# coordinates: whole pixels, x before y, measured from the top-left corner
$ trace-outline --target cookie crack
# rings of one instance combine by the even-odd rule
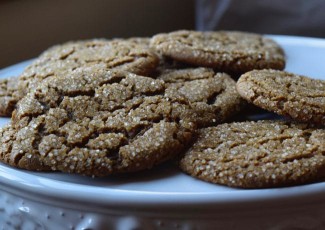
[[[144,124],[140,124],[136,129],[130,132],[127,132],[127,137],[131,139],[131,142],[137,138],[142,135],[147,131],[153,127],[153,124],[146,125]]]
[[[74,52],[75,54],[75,49],[72,49],[69,53],[65,53],[67,54],[61,56],[59,59],[60,60],[65,60],[69,58],[69,56],[71,56]]]
[[[316,155],[311,152],[310,153],[298,156],[288,158],[283,160],[282,163],[285,164],[291,163],[296,161],[300,161],[306,159],[310,159],[314,157]],[[317,150],[317,148],[314,149]]]
[[[131,58],[129,59],[122,60],[116,61],[117,60],[112,60],[108,62],[107,63],[108,66],[109,64],[109,68],[115,68],[120,67],[127,64],[131,63],[135,61],[132,57],[132,60]]]
[[[122,80],[126,79],[126,77],[122,75],[115,75],[110,79],[108,79],[104,81],[99,83],[98,86],[100,87],[102,87],[107,84],[113,85],[111,84],[117,84],[121,83]]]
[[[212,105],[216,103],[217,99],[218,96],[224,93],[225,89],[223,88],[219,91],[213,92],[212,94],[207,97],[207,103],[208,105]]]
[[[73,98],[80,96],[85,96],[94,97],[95,95],[95,90],[91,90],[87,91],[77,90],[79,91],[67,92],[63,92],[59,93],[59,95],[68,97]],[[60,90],[57,91],[60,92]]]
[[[15,157],[13,163],[16,165],[18,165],[21,160],[25,155],[27,153],[18,153]]]

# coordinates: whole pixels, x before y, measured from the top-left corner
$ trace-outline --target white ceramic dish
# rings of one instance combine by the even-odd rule
[[[211,184],[192,178],[182,173],[173,166],[165,164],[149,172],[143,172],[135,174],[102,178],[92,178],[56,173],[43,173],[29,172],[12,168],[0,163],[0,229],[85,229],[223,229],[325,229],[325,182],[285,188],[252,190],[235,189]],[[286,70],[320,79],[325,79],[325,40],[321,39],[286,36],[271,36],[285,49],[287,56],[287,63]],[[30,61],[28,61],[3,69],[0,73],[0,77],[5,77],[18,75]],[[0,117],[0,124],[3,125],[10,120]]]

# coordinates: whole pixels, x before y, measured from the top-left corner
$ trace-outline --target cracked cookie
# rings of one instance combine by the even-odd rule
[[[8,107],[0,107],[0,111],[4,111],[3,115],[10,116],[15,104],[27,93],[45,79],[52,76],[60,76],[79,67],[84,66],[100,65],[106,69],[114,69],[126,71],[142,75],[147,75],[154,71],[159,62],[159,58],[157,56],[148,46],[141,43],[140,39],[126,40],[117,39],[113,40],[96,39],[92,40],[70,42],[52,47],[42,53],[32,64],[27,67],[19,77],[17,85],[17,91],[14,95],[10,95],[3,98],[0,94],[0,100],[6,101],[10,101],[12,106]]]
[[[11,127],[7,127],[2,130],[0,141],[2,146],[0,154],[2,161],[16,167],[32,170],[48,169],[93,176],[103,176],[115,173],[139,171],[150,168],[177,155],[187,147],[195,130],[195,116],[187,100],[183,98],[168,98],[165,94],[165,82],[125,72],[103,70],[93,66],[86,68],[79,68],[64,76],[47,78],[41,84],[18,103],[17,108],[13,113]]]
[[[196,111],[198,115],[198,127],[205,127],[221,123],[237,113],[246,103],[240,96],[236,90],[236,83],[230,76],[224,73],[215,73],[212,69],[206,68],[189,68],[187,69],[182,69],[178,70],[170,69],[171,70],[165,69],[157,78],[163,80],[167,85],[166,94],[171,98],[184,97],[188,99],[192,106]]]
[[[258,121],[256,122],[247,122],[223,124],[215,127],[211,127],[199,130],[197,140],[180,161],[180,166],[183,171],[197,178],[210,182],[234,187],[251,188],[257,188],[287,186],[305,183],[315,181],[325,176],[325,130],[316,128],[307,124],[297,124],[288,122],[272,121]]]
[[[178,61],[194,65],[214,68],[219,71],[240,74],[255,69],[262,69],[266,68],[279,69],[284,69],[285,65],[285,60],[284,53],[280,46],[271,39],[257,34],[241,32],[222,31],[214,32],[203,32],[182,30],[169,33],[155,35],[151,40],[151,46],[164,55],[172,58]]]
[[[256,70],[243,74],[237,82],[237,89],[240,95],[248,101],[262,108],[276,113],[281,115],[288,116],[295,120],[303,122],[308,122],[325,125],[325,81],[313,79],[303,76],[290,73],[284,71],[268,70]]]

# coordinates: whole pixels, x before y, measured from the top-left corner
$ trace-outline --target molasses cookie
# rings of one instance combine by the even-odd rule
[[[286,186],[311,182],[323,177],[325,172],[325,130],[316,128],[307,124],[297,124],[288,122],[272,121],[258,121],[256,122],[247,122],[224,124],[214,127],[205,128],[199,131],[198,139],[181,160],[180,166],[183,171],[197,178],[210,182],[234,187],[251,188],[256,188]]]
[[[308,122],[325,125],[325,81],[313,79],[303,76],[290,73],[284,71],[268,70],[256,70],[243,74],[237,82],[237,89],[240,95],[248,101],[262,108],[276,113],[281,115],[288,116],[295,120],[303,122]]]
[[[6,147],[1,149],[0,157],[3,161],[13,166],[33,170],[43,170],[38,165],[45,165],[55,170],[92,176],[103,176],[116,173],[137,171],[150,168],[177,155],[187,147],[195,130],[195,116],[187,100],[183,98],[168,98],[165,94],[165,85],[163,81],[141,76],[126,72],[110,71],[93,66],[85,68],[79,68],[73,71],[66,76],[52,77],[45,80],[18,103],[17,108],[13,113],[11,126],[14,131],[12,135],[3,135],[0,140],[1,144],[7,143]],[[37,164],[32,164],[28,159],[32,159]]]
[[[284,53],[280,46],[271,39],[257,34],[241,32],[222,31],[214,32],[203,32],[182,30],[169,33],[155,35],[151,40],[151,46],[164,55],[172,58],[178,61],[198,66],[202,66],[214,68],[219,71],[238,74],[255,69],[273,68],[274,69],[284,69],[285,65],[285,60]]]

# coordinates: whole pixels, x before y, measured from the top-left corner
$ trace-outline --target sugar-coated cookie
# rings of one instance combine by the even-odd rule
[[[205,128],[199,131],[198,138],[191,148],[187,152],[180,162],[180,166],[183,171],[197,178],[210,182],[234,187],[251,188],[257,188],[287,186],[311,182],[324,177],[325,173],[325,130],[316,128],[307,124],[299,124],[281,121],[259,121],[255,122],[244,122],[224,124],[214,127]]]

